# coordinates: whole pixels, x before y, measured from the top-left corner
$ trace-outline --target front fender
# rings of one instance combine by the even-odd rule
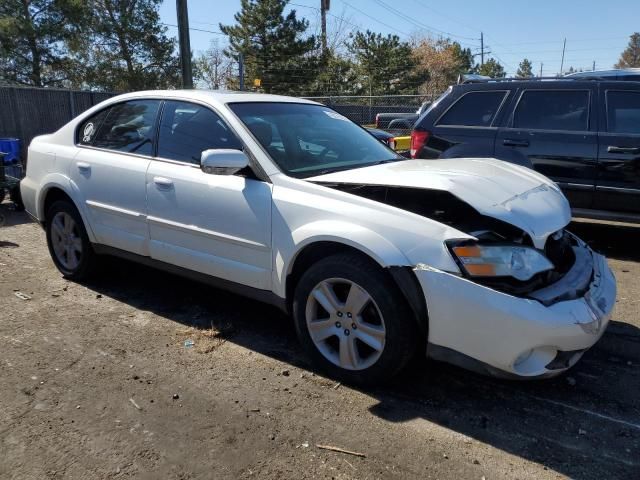
[[[286,277],[292,270],[299,253],[306,247],[312,244],[320,242],[330,242],[342,244],[356,249],[367,255],[383,267],[396,266],[409,266],[410,262],[404,254],[393,244],[377,233],[360,225],[338,220],[320,220],[303,225],[291,232],[291,245],[275,245],[274,254],[275,277],[274,288],[275,293],[283,298],[286,297]]]

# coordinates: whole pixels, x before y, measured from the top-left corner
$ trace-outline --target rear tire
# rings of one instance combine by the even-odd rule
[[[48,210],[46,216],[46,235],[49,251],[55,265],[65,278],[76,281],[85,280],[94,272],[97,260],[81,217],[76,207],[68,201],[60,200],[53,203]]]
[[[404,297],[393,280],[380,266],[363,255],[346,253],[333,255],[314,264],[302,276],[296,288],[293,303],[293,314],[299,339],[315,365],[331,376],[347,383],[366,385],[379,384],[392,378],[403,369],[414,354],[418,344],[419,332],[415,318]]]

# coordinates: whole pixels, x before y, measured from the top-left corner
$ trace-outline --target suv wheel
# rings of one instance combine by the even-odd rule
[[[82,280],[88,277],[94,269],[96,258],[81,217],[75,206],[68,201],[62,200],[53,203],[47,212],[46,233],[48,248],[55,265],[64,276],[72,280]]]
[[[301,278],[296,289],[293,305],[293,310],[298,337],[316,365],[331,375],[346,382],[360,384],[373,384],[388,380],[400,371],[414,354],[417,343],[417,331],[415,319],[397,286],[377,264],[367,258],[350,254],[336,254],[313,265]]]

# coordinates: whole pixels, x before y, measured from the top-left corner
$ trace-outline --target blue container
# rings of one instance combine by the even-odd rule
[[[7,153],[4,157],[3,163],[9,165],[19,163],[20,158],[21,146],[21,141],[16,138],[0,138],[0,152]]]

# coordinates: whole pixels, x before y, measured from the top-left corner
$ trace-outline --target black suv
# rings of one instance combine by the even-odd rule
[[[412,132],[411,143],[411,158],[428,158],[492,157],[533,168],[557,182],[569,200],[575,215],[607,219],[640,222],[640,82],[574,78],[563,79],[497,80],[457,85],[449,88],[417,121]]]

